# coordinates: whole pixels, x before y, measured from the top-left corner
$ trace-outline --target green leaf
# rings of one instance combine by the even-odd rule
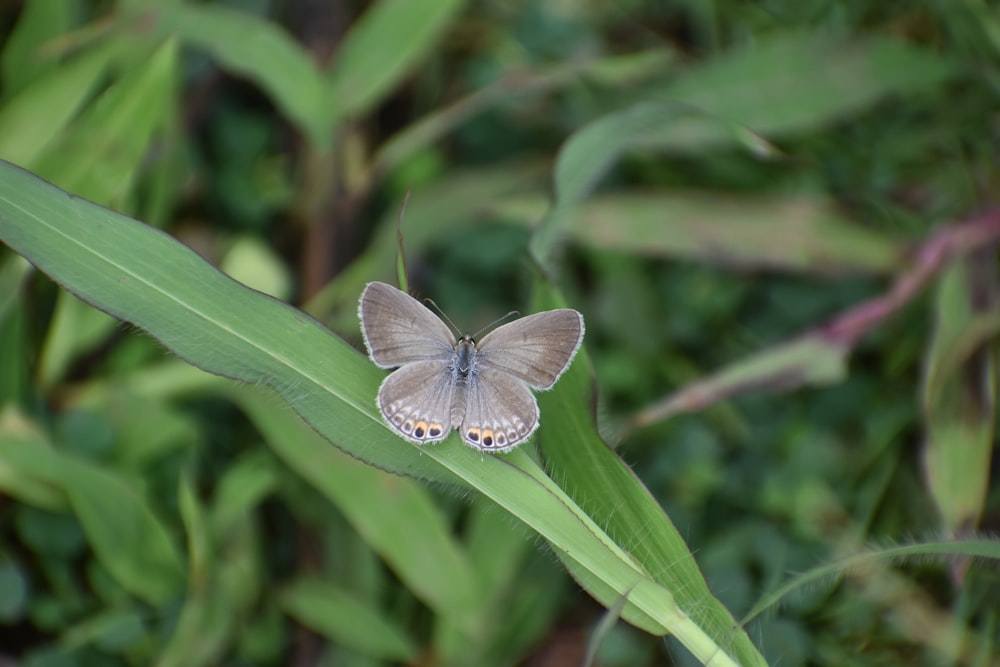
[[[13,625],[23,617],[25,608],[29,599],[28,576],[24,569],[12,560],[5,559],[0,562],[0,620],[6,624]]]
[[[16,409],[9,407],[0,416],[0,492],[27,504],[50,511],[65,511],[68,506],[68,501],[59,482],[51,473],[59,463],[36,425],[28,423]]]
[[[207,593],[214,598],[223,598],[228,616],[239,618],[248,617],[261,602],[267,587],[266,566],[262,557],[261,531],[256,509],[270,495],[278,484],[274,459],[264,450],[254,449],[236,460],[220,481],[211,508],[209,518],[215,545],[218,577],[217,592]]]
[[[273,460],[262,450],[256,450],[237,459],[228,469],[224,477],[220,480],[211,512],[211,521],[214,533],[222,537],[235,527],[241,525],[258,504],[274,491],[277,481]]]
[[[625,86],[637,79],[649,78],[668,69],[673,59],[672,53],[658,49],[642,52],[557,63],[537,71],[522,71],[516,77],[500,75],[493,83],[450,105],[432,112],[403,129],[380,146],[374,161],[376,171],[391,172],[417,153],[427,148],[469,120],[492,109],[501,108],[515,100],[524,102],[548,95],[553,96],[559,91],[577,85],[582,78],[597,80],[610,86]]]
[[[72,26],[74,0],[29,0],[23,4],[15,25],[6,37],[0,57],[0,78],[4,83],[4,104],[9,103],[10,97],[32,83],[48,78],[49,73],[64,67],[66,63],[60,63],[54,58],[44,56],[42,52],[44,46],[49,40],[65,33]]]
[[[701,625],[713,622],[714,614],[690,615],[698,609],[678,610],[672,592],[699,589],[698,580],[684,564],[668,589],[655,579],[544,473],[525,447],[503,457],[484,456],[451,437],[438,445],[422,448],[397,438],[379,416],[373,401],[383,374],[358,353],[297,310],[239,285],[161,232],[62,193],[15,167],[0,163],[0,237],[45,272],[89,302],[150,332],[179,356],[214,373],[273,388],[324,437],[352,455],[383,468],[475,488],[543,536],[562,557],[596,584],[591,588],[630,598],[623,617],[647,619],[646,625],[660,633],[671,633],[697,657],[721,665],[762,663],[744,632],[720,646],[716,639],[718,629]],[[543,411],[548,415],[538,435],[541,441],[565,439],[561,446],[568,450],[581,438],[588,438],[587,451],[598,449],[591,416],[587,413],[589,384],[579,357],[578,370],[567,373],[556,390],[543,396]],[[604,462],[637,487],[636,498],[646,493],[624,465],[613,457]],[[668,535],[677,535],[657,506],[656,527]],[[698,595],[699,608],[716,604]],[[572,426],[560,428],[559,411]],[[321,443],[308,446],[317,455]],[[738,659],[729,654],[735,642]],[[654,528],[646,522],[642,534]]]
[[[179,508],[187,531],[189,561],[187,594],[174,632],[156,662],[157,667],[197,667],[217,664],[238,627],[238,618],[229,598],[218,588],[218,575],[224,565],[218,561],[213,536],[202,505],[196,496],[191,480],[182,476],[179,491]]]
[[[329,97],[333,111],[331,117],[338,120],[363,113],[379,102],[408,73],[417,67],[464,5],[464,0],[380,0],[369,7],[362,17],[350,29],[339,46],[329,80]]]
[[[621,612],[626,602],[627,598],[623,596],[606,611],[588,639],[587,652],[585,657],[582,663],[582,667],[594,667],[601,645],[605,642],[619,620]]]
[[[631,536],[620,538],[629,560],[649,578],[672,594],[679,613],[692,620],[703,634],[696,639],[705,646],[704,651],[722,651],[740,665],[763,664],[763,660],[745,633],[725,607],[713,596],[698,566],[680,534],[662,508],[624,462],[600,439],[591,422],[569,406],[591,399],[590,369],[578,359],[559,382],[563,391],[541,393],[538,398],[548,429],[540,435],[549,474],[558,481],[577,507],[584,508],[589,516],[610,536]],[[591,568],[583,568],[571,558],[557,550],[573,576],[608,608],[621,609],[622,618],[653,633],[650,624],[661,623],[633,602],[638,589],[613,587],[595,576]],[[558,308],[562,303],[550,293],[541,292],[535,304],[538,309]],[[706,656],[681,636],[676,637],[697,655]],[[627,603],[621,607],[621,598],[627,598]]]
[[[155,8],[136,14],[134,20],[148,26],[153,33],[165,39],[175,35],[185,44],[204,50],[225,68],[247,78],[261,87],[281,110],[306,134],[313,145],[328,146],[332,139],[333,124],[326,94],[326,88],[319,70],[304,50],[286,33],[275,24],[247,13],[216,5],[187,3],[158,3]]]
[[[39,385],[43,388],[50,388],[63,378],[74,360],[80,355],[93,348],[108,337],[115,329],[117,325],[116,321],[100,311],[96,311],[63,291],[57,297],[51,324],[47,330],[41,351],[40,360],[37,372]]]
[[[278,456],[290,467],[332,501],[366,542],[384,559],[410,590],[442,617],[450,619],[472,637],[489,618],[480,617],[484,602],[472,568],[452,536],[448,522],[425,490],[410,480],[387,474],[330,447],[291,413],[274,409],[273,402],[259,392],[246,387],[232,387],[230,394],[244,409]]]
[[[658,101],[644,102],[595,120],[570,136],[558,153],[555,176],[555,204],[532,240],[532,255],[544,266],[556,242],[570,224],[570,212],[590,191],[624,152],[638,148],[689,152],[742,143],[755,152],[771,152],[760,137],[814,129],[859,112],[888,95],[905,93],[943,83],[953,72],[951,65],[939,57],[893,40],[877,39],[850,42],[831,36],[789,33],[758,42],[752,49],[725,53],[709,64],[694,68],[657,93]]]
[[[380,609],[373,608],[363,600],[350,594],[331,582],[315,577],[304,577],[293,583],[282,595],[282,607],[300,622],[333,641],[346,647],[376,658],[409,663],[417,658],[418,646],[409,636]]]
[[[700,131],[685,135],[684,130],[695,129],[678,127],[663,137],[673,148],[702,149],[710,144],[731,143],[736,136],[726,126],[744,127],[755,133],[770,136],[815,129],[859,113],[891,95],[903,95],[943,84],[956,71],[952,64],[938,54],[886,37],[847,39],[837,35],[803,31],[773,34],[757,41],[747,48],[730,50],[702,65],[694,67],[665,87],[661,94],[698,110],[708,117],[721,119],[722,123],[702,126]]]
[[[45,154],[95,91],[117,51],[116,46],[104,44],[89,50],[32,80],[13,97],[0,106],[0,157],[26,168],[34,168],[39,157]],[[43,4],[35,1],[32,5]]]
[[[762,391],[781,392],[804,386],[826,386],[842,381],[847,375],[846,360],[850,350],[843,345],[824,336],[822,332],[814,332],[773,346],[733,363],[710,375],[686,385],[657,403],[639,412],[633,419],[634,426],[644,426],[667,419],[678,414],[697,411],[736,395],[749,391]]]
[[[22,297],[22,290],[28,278],[32,272],[31,265],[19,256],[8,256],[0,264],[0,322],[9,318],[12,312],[16,310]]]
[[[20,479],[19,485],[8,488],[21,494],[20,499],[31,502],[40,498],[44,502],[53,502],[59,493],[79,520],[90,544],[101,563],[122,586],[145,601],[155,604],[165,603],[179,592],[184,566],[167,530],[147,502],[127,481],[110,470],[77,459],[53,449],[37,435],[31,437],[8,413],[0,430],[0,470],[8,469],[11,477]]]
[[[162,604],[178,594],[184,570],[183,562],[166,528],[155,515],[145,499],[123,479],[109,471],[64,456],[60,462],[59,475],[73,511],[78,517],[97,556],[112,575],[126,588],[148,602]]]
[[[147,635],[147,629],[139,609],[130,607],[106,609],[74,625],[61,635],[61,643],[64,647],[74,649],[90,644],[110,653],[120,653],[137,644]]]
[[[566,577],[556,575],[550,558],[538,554],[527,530],[521,524],[514,524],[488,500],[479,497],[468,511],[464,521],[468,559],[472,564],[481,593],[479,614],[485,622],[480,621],[480,630],[473,637],[462,631],[453,618],[440,616],[434,628],[434,650],[444,664],[494,664],[489,652],[509,658],[536,642],[551,627],[559,602],[565,589]],[[534,568],[543,571],[537,576],[532,576],[531,566],[544,558],[544,567]],[[531,600],[528,610],[521,603],[525,592]],[[513,623],[496,623],[497,618],[513,619]]]
[[[544,186],[545,165],[539,162],[515,162],[481,169],[468,169],[432,187],[415,190],[408,199],[402,229],[408,255],[419,256],[428,245],[456,230],[476,224],[483,210],[525,190]],[[366,283],[374,279],[392,282],[396,263],[398,208],[390,207],[390,211],[381,218],[367,250],[356,259],[306,307],[309,312],[326,314],[332,311],[339,315],[337,330],[350,328],[355,332],[357,299]]]
[[[62,193],[11,165],[3,165],[0,187],[0,232],[4,241],[16,249],[27,249],[36,266],[72,288],[79,297],[147,330],[178,355],[201,368],[242,381],[274,385],[316,427],[359,456],[388,469],[444,481],[456,479],[414,447],[402,447],[374,413],[371,387],[376,386],[381,373],[354,349],[334,338],[317,322],[282,303],[246,289],[161,232]],[[367,432],[363,445],[350,435]],[[326,395],[337,397],[333,413]]]
[[[33,335],[28,324],[31,301],[26,286],[34,272],[30,265],[18,255],[7,255],[0,263],[0,350],[6,351],[0,367],[0,406],[30,404],[36,394],[30,379],[38,360],[25,351],[33,350]]]
[[[979,557],[1000,560],[1000,541],[987,539],[965,539],[952,541],[933,541],[892,547],[867,550],[836,561],[825,564],[796,575],[780,586],[761,598],[744,618],[742,623],[748,623],[769,608],[778,603],[791,592],[830,577],[838,577],[854,568],[863,570],[872,563],[889,563],[909,558],[925,560],[928,556],[939,556],[945,558],[961,555],[972,558]]]
[[[253,508],[274,481],[270,469],[257,451],[237,461],[219,482],[216,500],[209,513],[197,496],[192,480],[182,476],[179,492],[179,506],[188,537],[189,569],[187,593],[174,633],[158,658],[157,667],[195,667],[219,664],[226,651],[238,640],[253,607],[258,604],[265,576],[258,560],[260,545],[254,529]]]
[[[658,145],[658,138],[681,118],[692,113],[688,107],[672,102],[646,102],[608,115],[591,123],[574,133],[561,147],[557,157],[554,176],[555,201],[551,210],[536,231],[531,243],[532,254],[542,266],[546,265],[554,246],[570,223],[572,211],[590,192],[598,182],[625,151],[640,145],[650,147]]]
[[[990,293],[996,277],[990,258],[974,256],[968,260],[956,263],[941,276],[937,292],[934,335],[928,351],[923,388],[923,406],[927,432],[924,455],[929,490],[940,511],[945,528],[953,534],[974,529],[983,513],[988,492],[994,436],[997,390],[996,361],[993,346],[1000,328],[1000,312],[996,299],[982,296]]]
[[[594,198],[579,207],[570,226],[573,239],[587,246],[602,250],[620,251],[662,258],[677,257],[744,268],[773,268],[806,272],[828,273],[852,271],[889,272],[895,268],[904,250],[903,244],[870,231],[837,214],[831,202],[825,198],[798,196],[728,196],[717,193],[674,190],[653,194],[623,193]]]
[[[38,159],[37,172],[70,191],[98,202],[123,205],[132,193],[132,186],[156,133],[163,129],[173,114],[173,100],[178,56],[176,42],[161,44],[151,56],[143,45],[122,49],[121,59],[128,62],[124,76],[115,82],[94,101],[66,133]]]
[[[145,470],[178,451],[190,451],[199,441],[200,436],[195,419],[184,411],[155,398],[140,397],[117,392],[112,402],[101,405],[104,415],[113,423],[116,439],[115,460],[123,467],[135,470]]]

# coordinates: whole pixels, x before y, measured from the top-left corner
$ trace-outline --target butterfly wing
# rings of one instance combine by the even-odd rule
[[[377,404],[387,423],[404,438],[421,444],[444,439],[452,428],[452,403],[455,384],[445,364],[439,361],[416,361],[403,366],[386,377],[378,391]]]
[[[466,403],[464,415],[460,428],[462,439],[468,444],[483,451],[500,452],[509,451],[532,435],[539,423],[539,411],[536,400],[524,382],[503,371],[487,367],[480,367],[477,375],[469,380],[466,390]]]
[[[584,322],[581,313],[571,309],[559,309],[539,313],[516,320],[498,328],[487,335],[477,348],[477,363],[480,368],[491,368],[510,374],[537,389],[550,389],[569,365],[581,345],[584,333]]]
[[[409,362],[432,359],[441,360],[450,358],[454,351],[456,340],[449,328],[425,306],[409,295],[385,283],[373,282],[367,285],[359,300],[359,317],[366,346],[373,361],[382,368],[397,367]]]

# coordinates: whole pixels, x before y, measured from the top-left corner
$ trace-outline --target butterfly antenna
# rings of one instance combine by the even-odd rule
[[[430,304],[437,312],[451,327],[458,337],[464,336],[463,334],[448,316],[432,299],[427,298],[423,300]]]
[[[520,311],[511,311],[503,316],[495,320],[491,323],[479,330],[473,337],[474,340],[478,340],[480,334],[486,331],[491,329],[499,323],[504,321],[513,316],[518,316]]]

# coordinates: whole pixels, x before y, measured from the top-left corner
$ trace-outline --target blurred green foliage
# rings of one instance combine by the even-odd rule
[[[995,462],[998,209],[1000,10],[993,2],[787,2],[460,3],[454,0],[383,0],[367,3],[27,0],[0,8],[0,156],[76,195],[161,227],[242,282],[302,308],[357,345],[356,299],[366,281],[393,276],[401,201],[412,190],[402,223],[411,286],[471,331],[528,304],[543,274],[584,317],[597,400],[595,426],[670,517],[719,600],[738,619],[753,611],[746,633],[770,665],[1000,665],[998,544],[976,536],[996,530],[1000,508]],[[76,300],[6,249],[0,256],[0,657],[33,667],[111,665],[541,665],[578,663],[604,609],[576,587],[560,554],[475,490],[384,475],[324,443],[285,407],[172,360],[154,340]],[[660,544],[622,515],[636,498],[572,444],[545,441],[541,454],[555,482],[630,554]],[[697,664],[681,645],[619,622],[600,638],[595,665]],[[958,232],[937,265],[923,252],[965,220],[988,231],[966,243]],[[845,332],[845,314],[863,303],[881,306],[869,327]],[[896,302],[876,301],[918,273],[921,279]],[[842,567],[836,563],[883,549],[886,556]],[[544,424],[577,426],[546,407]],[[572,571],[585,590],[598,588],[583,570]],[[897,556],[890,549],[913,541],[916,552]]]

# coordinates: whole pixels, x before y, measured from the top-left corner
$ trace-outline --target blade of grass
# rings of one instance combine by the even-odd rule
[[[621,612],[625,605],[627,598],[623,596],[610,607],[607,610],[588,638],[586,654],[582,663],[582,667],[594,667],[596,663],[596,658],[601,646],[617,623],[620,617]]]
[[[774,195],[728,196],[715,193],[678,190],[659,193],[622,193],[594,198],[581,205],[572,219],[569,231],[575,241],[593,248],[659,257],[678,257],[739,268],[763,268],[827,274],[854,271],[886,273],[895,270],[904,251],[902,243],[870,231],[837,214],[829,200],[819,197]]]
[[[673,53],[656,50],[646,52],[558,64],[540,71],[519,71],[503,73],[495,82],[448,106],[434,112],[403,129],[384,143],[374,158],[374,169],[381,173],[389,173],[414,154],[431,145],[472,118],[491,109],[520,99],[527,100],[557,91],[581,80],[598,79],[608,87],[664,73],[673,60]]]
[[[14,97],[6,100],[0,108],[0,157],[27,168],[33,168],[39,156],[44,155],[52,143],[56,142],[65,128],[95,90],[117,50],[113,45],[103,44],[76,57],[72,60],[32,81]]]
[[[958,555],[995,559],[1000,559],[1000,541],[987,539],[965,539],[953,541],[933,541],[865,551],[840,560],[823,565],[797,575],[759,600],[742,620],[745,625],[795,590],[830,577],[839,577],[853,568],[861,567],[871,563],[883,563],[930,556],[952,557]]]
[[[213,537],[205,511],[195,494],[192,480],[183,476],[179,484],[178,505],[188,538],[189,570],[187,592],[173,635],[156,661],[156,667],[198,667],[217,663],[236,629],[237,611],[230,606],[230,599],[219,590],[218,578],[223,565],[217,558]]]
[[[789,341],[780,343],[733,363],[718,371],[684,386],[662,400],[636,413],[632,419],[632,427],[643,427],[669,419],[678,414],[698,411],[734,396],[752,392],[784,392],[802,387],[830,385],[842,381],[847,375],[846,361],[850,351],[838,342],[828,340],[821,332],[807,334]]]
[[[389,565],[410,590],[443,618],[449,618],[473,637],[489,619],[480,617],[483,606],[482,594],[470,564],[452,537],[445,519],[424,490],[411,480],[386,474],[329,446],[290,412],[274,409],[273,400],[250,387],[233,386],[226,391],[244,410],[261,432],[271,448],[285,463],[335,504],[359,534]]]
[[[833,34],[822,35],[814,31],[789,31],[770,35],[743,49],[733,49],[702,65],[693,68],[661,88],[661,95],[690,105],[709,115],[767,136],[781,135],[814,129],[856,114],[891,95],[902,95],[942,84],[957,71],[950,62],[939,54],[912,46],[900,40],[879,36],[863,39],[849,39]],[[705,132],[687,136],[677,132],[673,133],[674,146],[703,150],[710,143],[732,142],[733,135],[721,132],[723,125],[705,127]]]
[[[413,663],[418,653],[418,646],[410,636],[380,609],[374,608],[365,600],[359,599],[335,584],[322,578],[309,576],[298,579],[285,590],[281,597],[281,604],[285,611],[302,623],[318,632],[332,641],[374,658],[395,662]]]
[[[97,557],[111,575],[127,590],[146,602],[161,605],[179,594],[185,566],[167,528],[160,521],[142,495],[132,488],[127,479],[111,470],[73,457],[54,449],[38,432],[25,429],[11,413],[6,413],[0,428],[0,470],[9,471],[0,475],[0,484],[5,475],[19,479],[17,485],[7,485],[5,489],[19,494],[19,499],[51,508],[56,494],[61,495],[60,509],[68,509],[76,515]]]
[[[223,67],[252,81],[268,94],[276,106],[309,137],[310,144],[320,147],[330,146],[334,129],[322,74],[302,48],[274,23],[246,12],[212,4],[132,1],[127,4],[129,11],[129,19],[142,28],[146,40],[151,35],[164,39],[177,38],[184,44],[206,52]]]
[[[51,72],[66,66],[55,58],[46,58],[42,53],[45,43],[66,33],[72,26],[74,4],[72,0],[53,0],[48,2],[29,2],[24,4],[14,26],[6,36],[0,58],[0,78],[4,83],[4,103],[8,102],[11,96],[33,83],[47,78]]]
[[[516,162],[483,169],[468,169],[433,187],[415,190],[408,199],[403,226],[407,253],[417,257],[430,243],[453,230],[476,224],[483,208],[523,190],[543,186],[546,166],[539,162]],[[304,308],[311,314],[333,314],[336,318],[336,331],[357,330],[357,298],[366,283],[374,279],[393,283],[397,240],[398,207],[389,207],[389,211],[379,222],[367,250],[361,255]]]
[[[523,448],[505,457],[487,457],[464,446],[454,436],[439,445],[421,449],[394,436],[378,415],[373,402],[382,374],[356,352],[299,311],[239,285],[162,232],[60,192],[22,170],[0,162],[0,238],[82,298],[145,329],[182,358],[214,373],[273,388],[325,438],[357,457],[384,468],[441,481],[460,482],[477,489],[546,538],[555,550],[617,595],[629,595],[627,611],[653,620],[661,632],[670,632],[698,658],[716,665],[763,664],[758,653],[741,651],[737,660],[702,627],[705,616],[694,618],[677,607],[670,591],[654,580],[540,469]],[[559,405],[574,426],[559,431],[543,426],[542,438],[568,437],[594,430],[585,402],[577,400]],[[564,394],[563,386],[588,381],[581,375],[571,382],[569,373],[548,397]],[[583,396],[579,388],[567,395]]]
[[[59,191],[5,162],[0,167],[0,234],[5,241],[84,300],[104,307],[110,315],[133,322],[153,333],[167,347],[194,365],[244,382],[275,385],[318,429],[329,434],[365,434],[365,443],[353,442],[353,454],[385,468],[442,481],[456,481],[413,447],[399,447],[399,440],[386,431],[374,411],[374,392],[365,391],[368,384],[376,385],[381,373],[358,352],[334,338],[319,323],[284,304],[239,285],[163,233]],[[331,413],[324,397],[332,393],[339,408]]]
[[[965,344],[969,332],[978,329],[977,321],[997,319],[997,301],[993,288],[997,279],[991,263],[994,252],[987,252],[955,264],[941,277],[936,300],[935,332],[928,351],[923,391],[923,411],[927,430],[924,457],[929,490],[939,509],[945,529],[954,535],[974,529],[983,513],[987,495],[994,431],[997,382],[993,346],[995,338],[990,338],[971,348]]]
[[[136,61],[126,68],[125,74],[100,95],[65,135],[38,159],[37,171],[60,186],[100,203],[121,205],[129,194],[140,165],[149,153],[150,144],[157,132],[162,129],[172,116],[174,88],[177,66],[178,50],[175,42],[165,42],[150,55],[146,48],[134,46],[126,52]]]
[[[331,123],[366,112],[392,90],[405,75],[417,67],[464,5],[464,0],[381,0],[371,5],[364,14],[351,28],[339,46],[334,63],[327,79]]]
[[[953,68],[944,59],[893,40],[881,39],[847,42],[839,38],[792,32],[757,42],[751,50],[727,52],[710,64],[692,69],[677,80],[649,93],[658,100],[640,103],[593,121],[573,134],[560,149],[554,177],[555,203],[532,241],[532,254],[544,267],[551,251],[572,221],[569,214],[625,151],[638,148],[687,152],[743,143],[753,152],[762,152],[762,135],[772,136],[815,128],[858,112],[890,94],[900,94],[940,84],[953,74]]]
[[[580,420],[569,405],[591,402],[590,372],[585,358],[577,360],[560,381],[562,391],[539,394],[539,402],[547,429],[540,435],[548,472],[578,507],[618,543],[630,561],[636,563],[649,578],[671,591],[679,611],[693,620],[717,648],[731,656],[740,665],[763,664],[763,659],[746,634],[723,605],[714,597],[684,540],[662,508],[629,468],[601,439],[590,420]],[[606,606],[612,609],[622,597],[630,598],[620,614],[628,621],[646,629],[648,621],[637,616],[631,598],[634,592],[628,589],[613,589],[561,555],[573,576]],[[534,306],[538,309],[561,307],[563,303],[550,291],[540,290]]]
[[[933,234],[911,253],[912,261],[897,277],[892,287],[883,294],[851,308],[826,323],[726,367],[684,387],[657,403],[637,413],[632,420],[633,426],[645,426],[681,413],[699,410],[736,395],[750,391],[787,391],[804,386],[820,386],[840,381],[846,373],[846,359],[857,343],[873,329],[914,299],[934,276],[950,263],[973,251],[995,245],[1000,239],[1000,209],[995,209],[958,224],[951,225]],[[981,321],[985,331],[989,330],[989,322]]]

